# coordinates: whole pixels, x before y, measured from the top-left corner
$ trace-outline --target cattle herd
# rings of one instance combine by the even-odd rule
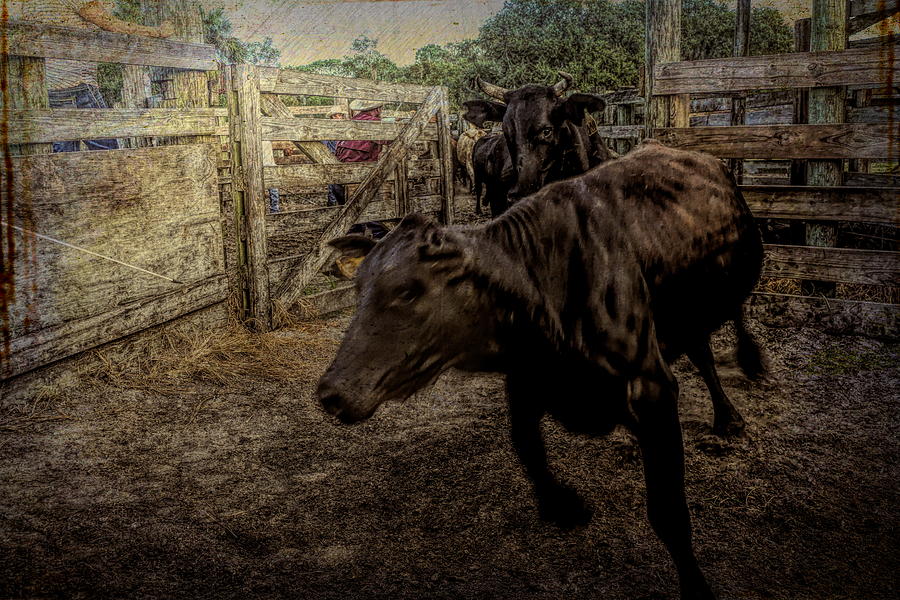
[[[759,348],[744,326],[742,308],[760,276],[763,247],[754,221],[728,168],[713,156],[668,148],[650,139],[623,157],[613,159],[602,140],[584,126],[585,113],[603,109],[603,98],[592,94],[565,94],[573,79],[564,73],[554,86],[529,85],[510,91],[479,80],[479,88],[496,101],[468,101],[466,118],[479,128],[487,121],[502,122],[502,133],[472,134],[458,146],[472,158],[469,173],[480,201],[482,189],[494,219],[477,226],[443,226],[421,215],[409,215],[383,240],[352,234],[332,241],[338,251],[366,256],[355,277],[359,306],[335,358],[319,382],[318,397],[325,409],[346,424],[365,420],[386,400],[404,400],[450,368],[505,373],[512,442],[535,491],[541,517],[568,529],[588,522],[591,513],[576,491],[558,481],[549,469],[539,424],[545,414],[554,418],[571,431],[602,436],[621,424],[634,434],[643,456],[649,522],[670,553],[678,573],[682,599],[709,599],[714,597],[694,555],[684,484],[684,457],[677,409],[678,387],[669,365],[684,353],[697,366],[712,396],[715,434],[740,435],[744,423],[719,382],[709,342],[711,334],[729,320],[736,326],[738,366],[751,378],[762,374],[763,362]]]

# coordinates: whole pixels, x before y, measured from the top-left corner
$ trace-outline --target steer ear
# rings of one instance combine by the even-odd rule
[[[432,271],[450,273],[464,270],[468,263],[469,254],[453,233],[442,228],[436,227],[425,232],[423,241],[419,247],[419,257],[424,262],[430,263]]]
[[[367,236],[359,234],[352,234],[333,239],[328,242],[329,245],[338,250],[345,256],[366,256],[371,250],[376,245],[377,241]]]
[[[480,100],[472,100],[463,103],[467,110],[463,117],[467,121],[480,128],[482,127],[485,121],[501,122],[506,111],[506,105],[500,103]]]
[[[567,120],[579,125],[583,125],[585,112],[596,112],[604,110],[606,103],[602,97],[594,94],[576,93],[570,96],[556,108],[556,112],[561,121]]]

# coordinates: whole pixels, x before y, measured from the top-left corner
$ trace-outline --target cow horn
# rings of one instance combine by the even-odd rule
[[[476,83],[482,92],[500,101],[504,101],[504,96],[509,90],[482,80],[476,75]]]
[[[562,71],[558,71],[558,73],[563,79],[558,82],[553,86],[553,90],[556,96],[560,96],[572,85],[574,78],[571,74]]]

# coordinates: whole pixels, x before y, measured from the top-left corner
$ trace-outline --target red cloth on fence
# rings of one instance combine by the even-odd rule
[[[381,150],[381,145],[388,143],[383,141],[357,140],[355,141],[339,141],[337,145],[335,156],[340,162],[372,162],[377,161]],[[351,120],[357,120],[380,121],[380,108],[376,108],[368,111],[363,111],[353,116]]]

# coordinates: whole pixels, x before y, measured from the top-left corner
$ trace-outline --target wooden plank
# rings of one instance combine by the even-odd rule
[[[810,51],[842,51],[846,50],[849,1],[845,0],[812,0]],[[843,123],[845,119],[846,89],[842,87],[819,87],[809,90],[808,123],[817,125],[837,123]],[[843,160],[810,160],[807,165],[806,184],[821,186],[839,186],[842,182]],[[805,243],[810,246],[832,247],[837,245],[837,228],[831,224],[812,221],[805,224]],[[816,280],[802,283],[804,294],[834,296],[835,286],[828,282]],[[896,146],[895,131],[888,140],[889,146]],[[882,59],[884,75],[890,77],[891,64],[886,69]]]
[[[325,164],[339,164],[339,161],[320,142],[294,141],[294,144],[308,157],[316,163]],[[263,94],[261,97],[261,107],[265,116],[293,119],[293,116],[288,108],[279,97],[271,94]]]
[[[298,70],[269,68],[261,71],[261,92],[266,93],[336,97],[394,102],[423,103],[430,91],[431,87],[410,84],[379,82],[363,79],[342,77],[304,72]]]
[[[657,72],[664,66],[680,61],[681,31],[681,16],[682,8],[680,0],[647,0],[646,5],[645,34],[645,42],[644,95],[648,100],[645,106],[645,119],[646,137],[652,137],[653,128],[666,127],[689,127],[689,112],[690,98],[686,96],[666,98],[658,97],[669,93],[660,92]]]
[[[783,327],[796,327],[803,326],[812,327],[829,333],[843,335],[857,335],[893,339],[900,338],[900,306],[896,305],[816,297],[792,296],[788,295],[756,293],[751,296],[748,306],[748,315],[770,326]]]
[[[791,246],[766,244],[763,276],[777,278],[792,278],[844,283],[891,286],[900,285],[900,253],[895,252],[807,246]]]
[[[776,106],[759,109],[745,110],[745,125],[764,125],[793,124],[794,109],[793,105]],[[690,121],[692,127],[703,126],[727,126],[732,125],[731,112],[720,112],[704,113],[692,115]]]
[[[14,351],[11,356],[0,356],[0,371],[20,372],[95,345],[102,344],[162,320],[168,320],[200,307],[191,297],[176,296],[157,303],[157,299],[190,285],[222,274],[222,236],[219,218],[214,149],[207,144],[94,152],[74,152],[11,158],[15,178],[7,180],[13,189],[2,188],[0,200],[7,207],[13,198],[11,223],[27,231],[12,230],[16,244],[13,260],[5,265],[7,279],[15,293],[8,317]],[[32,231],[163,276],[159,277],[34,235]],[[211,303],[225,299],[223,288],[214,286],[218,297],[210,299],[211,287],[201,296]],[[116,315],[127,314],[130,324],[118,322]]]
[[[876,13],[886,13],[891,14],[900,11],[900,0],[850,0],[849,15],[851,18]]]
[[[165,39],[122,34],[93,29],[89,30],[75,29],[21,21],[10,21],[0,24],[0,35],[6,39],[9,52],[19,56],[64,59],[91,62],[116,63],[201,70],[216,70],[215,46],[182,42]]]
[[[450,124],[449,119],[450,113],[448,92],[446,87],[440,85],[438,100],[440,107],[436,117],[438,133],[438,145],[441,167],[440,192],[442,197],[441,222],[446,225],[452,224],[454,220],[454,204],[453,200],[454,194],[453,149],[451,143]]]
[[[362,182],[376,167],[376,163],[341,163],[334,165],[311,164],[265,167],[264,172],[265,189],[274,188],[292,190],[326,185],[332,183],[344,184]],[[440,177],[440,162],[434,158],[425,160],[409,160],[405,161],[408,179],[419,179],[425,177]],[[393,181],[394,175],[387,176],[385,181]]]
[[[865,105],[867,106],[846,107],[846,121],[849,123],[893,123],[895,126],[900,120],[900,106],[894,105],[887,105],[877,106]],[[861,94],[867,92],[867,90],[861,90],[854,93]]]
[[[404,160],[410,152],[414,141],[421,136],[422,131],[431,118],[439,110],[440,89],[434,89],[398,138],[387,149],[382,155],[375,170],[368,176],[350,198],[340,214],[322,233],[316,245],[303,260],[297,263],[288,274],[278,288],[275,298],[286,310],[299,298],[305,285],[333,255],[333,250],[326,244],[330,240],[345,232],[358,218],[367,205],[375,196],[384,180],[396,167],[399,161]]]
[[[852,35],[881,21],[900,11],[900,0],[851,0],[849,7],[849,20],[847,28],[847,35]]]
[[[336,140],[394,140],[404,128],[405,123],[389,123],[381,121],[362,121],[307,118],[299,119],[295,118],[287,119],[276,117],[262,117],[262,140],[296,140],[313,141]],[[420,139],[437,140],[438,136],[436,125],[431,124],[426,126]]]
[[[702,151],[724,158],[821,158],[825,159],[864,158],[900,158],[900,146],[896,142],[896,129],[889,124],[822,124],[818,125],[789,125],[722,127],[672,128],[654,129],[654,136],[664,144],[685,149]]]
[[[876,173],[845,172],[844,183],[848,186],[871,187],[891,187],[900,188],[900,175]]]
[[[356,288],[351,281],[334,289],[321,292],[303,297],[300,307],[301,313],[304,318],[316,318],[355,306],[357,298]]]
[[[321,230],[336,218],[344,207],[340,206],[326,206],[316,208],[269,214],[266,220],[266,230],[269,238]],[[398,218],[396,203],[392,198],[390,201],[372,201],[358,217],[363,221]]]
[[[394,183],[396,202],[396,210],[398,216],[404,216],[410,212],[408,165],[410,161],[399,161],[398,165],[395,170],[394,177]]]
[[[231,95],[230,118],[237,122],[239,140],[237,149],[233,156],[240,168],[235,175],[236,192],[242,196],[238,205],[243,209],[242,237],[246,244],[246,255],[247,281],[249,296],[249,318],[253,327],[259,331],[268,331],[272,325],[272,315],[267,264],[267,243],[265,230],[266,200],[264,195],[263,178],[259,80],[254,65],[232,65],[232,83],[235,89]]]
[[[860,84],[882,84],[889,80],[900,81],[900,66],[897,62],[884,64],[884,50],[879,48],[857,48],[840,51],[829,51],[687,61],[656,65],[653,95],[766,89],[792,87],[821,87]],[[896,54],[899,48],[895,45],[889,50]]]
[[[642,125],[599,125],[597,129],[600,136],[605,139],[639,139],[643,134],[646,128]]]
[[[163,136],[208,135],[228,135],[228,127],[218,124],[218,118],[227,116],[227,110],[218,108],[194,108],[190,109],[33,109],[9,111],[10,143],[45,143],[71,140]]]
[[[900,189],[894,188],[881,188],[759,185],[753,186],[740,186],[743,195],[755,217],[764,218],[882,223],[900,225],[900,210],[897,200]]]
[[[40,334],[13,340],[11,357],[4,369],[0,370],[0,379],[9,378],[98,346],[102,342],[113,341],[213,305],[222,302],[227,293],[225,275],[215,275],[205,279],[189,283],[151,298],[138,300],[123,300],[104,312],[43,329]]]

